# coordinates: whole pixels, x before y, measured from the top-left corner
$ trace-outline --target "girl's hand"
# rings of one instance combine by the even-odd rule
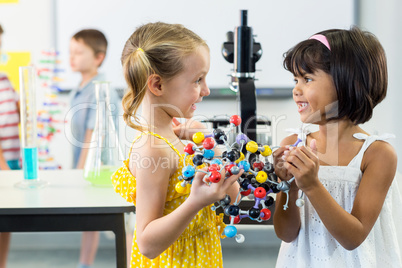
[[[192,140],[193,133],[194,134],[198,132],[204,132],[208,129],[207,128],[204,124],[198,121],[192,119],[188,120],[184,123],[179,122],[176,118],[175,119],[174,117],[172,122],[174,133],[181,139],[188,140]]]
[[[190,195],[188,199],[191,199],[194,204],[199,207],[199,209],[219,201],[225,197],[233,183],[235,183],[244,171],[245,170],[241,170],[238,175],[233,175],[225,179],[225,172],[226,174],[225,168],[222,167],[220,171],[221,176],[221,180],[216,183],[212,183],[209,185],[204,182],[203,179],[206,174],[202,172],[198,172],[196,173],[192,183]]]
[[[273,157],[275,170],[275,174],[283,181],[284,180],[288,180],[292,178],[293,176],[284,166],[285,161],[283,160],[284,152],[288,151],[288,147],[281,147],[279,148],[273,152]]]
[[[316,140],[312,140],[310,144],[311,149],[304,146],[298,147],[290,147],[289,150],[284,152],[284,159],[285,161],[284,166],[295,178],[296,185],[303,191],[308,191],[312,187],[319,183],[318,176],[319,164],[319,160],[316,154]]]

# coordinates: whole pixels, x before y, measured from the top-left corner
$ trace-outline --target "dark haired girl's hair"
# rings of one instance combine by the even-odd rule
[[[337,115],[327,120],[334,120],[348,118],[355,124],[360,124],[368,121],[372,116],[374,107],[385,98],[387,91],[388,81],[386,57],[384,50],[377,38],[371,33],[361,30],[357,27],[353,27],[349,30],[332,29],[318,33],[323,35],[327,38],[331,51],[322,43],[313,39],[309,39],[301,42],[284,54],[284,67],[296,76],[321,70],[331,75],[335,85],[338,101],[338,108]]]

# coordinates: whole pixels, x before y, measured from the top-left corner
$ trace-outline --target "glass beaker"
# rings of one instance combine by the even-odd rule
[[[111,175],[120,167],[123,156],[120,146],[117,132],[115,122],[118,118],[113,118],[110,101],[110,82],[100,81],[94,81],[95,86],[96,102],[97,107],[96,114],[96,120],[94,129],[92,134],[90,146],[84,168],[84,178],[96,186],[112,186]]]
[[[36,92],[35,67],[19,67],[20,91],[20,106],[21,128],[22,163],[24,176],[24,180],[15,184],[16,187],[23,188],[39,188],[45,186],[47,182],[40,180],[38,176],[38,161],[37,138],[37,123],[36,100]]]

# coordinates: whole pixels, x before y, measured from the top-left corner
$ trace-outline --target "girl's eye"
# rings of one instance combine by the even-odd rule
[[[196,81],[197,84],[201,84],[200,83],[202,79],[201,77]]]

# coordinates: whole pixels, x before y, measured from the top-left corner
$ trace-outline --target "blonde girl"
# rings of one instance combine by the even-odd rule
[[[181,25],[157,22],[144,25],[138,28],[127,41],[123,51],[121,60],[128,89],[123,99],[124,119],[127,125],[141,132],[134,141],[130,152],[130,156],[112,178],[116,191],[136,206],[136,224],[131,259],[131,267],[222,267],[222,256],[219,235],[219,228],[222,224],[222,218],[216,216],[209,206],[222,198],[229,193],[234,201],[238,189],[237,179],[241,174],[228,178],[210,186],[201,181],[204,174],[197,172],[190,190],[180,194],[175,189],[183,166],[184,146],[180,139],[191,137],[194,132],[205,127],[200,123],[193,121],[190,129],[187,124],[180,124],[175,118],[191,118],[194,114],[197,104],[210,93],[206,80],[210,63],[208,46],[199,36]],[[141,105],[141,119],[137,113]]]

